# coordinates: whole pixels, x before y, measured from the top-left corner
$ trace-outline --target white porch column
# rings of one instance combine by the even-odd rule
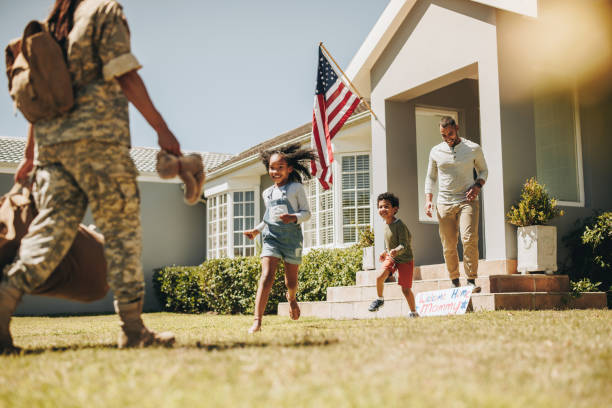
[[[507,227],[505,220],[504,202],[503,173],[501,130],[500,105],[497,53],[479,61],[478,68],[480,110],[481,144],[489,172],[487,181],[483,191],[483,202],[482,215],[484,238],[484,258],[488,260],[507,259],[506,250],[508,238],[506,231]],[[492,43],[489,50],[497,50],[497,43]],[[490,41],[495,41],[495,37],[491,37]]]
[[[373,227],[375,239],[375,255],[376,267],[378,268],[380,263],[377,255],[383,251],[384,247],[383,227],[384,227],[382,218],[378,216],[377,209],[376,197],[380,194],[387,191],[388,187],[387,166],[387,138],[386,131],[384,127],[385,121],[385,102],[383,98],[373,98],[371,102],[371,107],[378,117],[377,121],[372,115],[371,122],[371,127],[372,165],[372,188],[371,193],[372,197],[373,217]]]

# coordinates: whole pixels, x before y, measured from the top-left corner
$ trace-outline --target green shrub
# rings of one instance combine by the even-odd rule
[[[555,217],[563,215],[563,211],[557,208],[557,200],[549,196],[544,186],[538,183],[535,178],[531,178],[526,181],[523,187],[520,200],[516,205],[511,207],[510,211],[506,215],[508,222],[519,227],[535,225],[543,225]]]
[[[585,227],[585,231],[582,235],[582,243],[591,249],[594,263],[600,267],[608,271],[608,273],[612,272],[612,212],[605,212],[596,217],[594,223]]]
[[[173,266],[156,270],[153,277],[154,288],[160,303],[164,309],[175,312],[196,313],[209,310],[202,295],[203,279],[203,273],[195,267],[177,266]]]
[[[601,284],[601,282],[591,282],[591,280],[587,278],[583,278],[582,280],[576,281],[570,281],[571,292],[570,292],[573,297],[580,297],[582,293],[589,292],[595,292],[599,291],[599,287]]]
[[[154,287],[163,310],[188,313],[198,313],[209,311],[224,314],[253,313],[258,280],[261,274],[260,258],[255,257],[240,257],[209,260],[198,266],[172,266],[156,271],[154,278]],[[303,257],[303,261],[300,267],[299,278],[298,300],[303,301],[325,300],[327,286],[351,285],[355,283],[355,273],[361,269],[361,249],[354,246],[346,249],[335,249],[313,250]],[[265,313],[276,313],[279,302],[285,301],[284,266],[280,262]]]
[[[568,248],[568,255],[561,266],[561,272],[567,274],[573,282],[587,278],[592,281],[601,282],[603,288],[609,288],[612,283],[612,211],[603,213],[596,213],[591,217],[576,221],[574,229],[562,238],[562,242]],[[612,287],[608,292],[608,306],[612,308]]]
[[[359,231],[359,240],[356,245],[360,248],[364,248],[374,246],[374,233],[370,226],[367,226]]]
[[[299,283],[298,300],[303,301],[320,301],[326,299],[326,287],[354,285],[356,272],[362,269],[362,249],[356,246],[353,246],[345,249],[325,249],[313,250],[304,256],[298,277]]]

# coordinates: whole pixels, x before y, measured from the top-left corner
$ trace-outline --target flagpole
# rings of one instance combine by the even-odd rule
[[[323,42],[320,42],[319,45],[331,59],[335,65],[340,71],[343,76],[348,82],[351,87],[360,98],[377,121],[379,121],[378,117],[376,115],[371,108],[367,102],[362,96],[357,89],[352,83],[348,77],[344,72],[339,65],[335,60],[331,54],[326,48],[323,44]]]

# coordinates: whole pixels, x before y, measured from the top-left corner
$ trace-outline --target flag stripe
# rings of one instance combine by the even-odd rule
[[[356,109],[360,102],[359,98],[353,96],[352,101],[349,106],[348,102],[346,106],[343,110],[343,115],[337,115],[335,120],[336,123],[332,125],[330,132],[331,135],[335,135],[341,128],[351,115],[354,110]]]
[[[343,97],[342,102],[333,107],[333,110],[326,112],[328,119],[328,125],[330,129],[333,129],[338,122],[338,121],[342,119],[343,113],[350,107],[349,100],[356,98],[353,94],[347,92]]]

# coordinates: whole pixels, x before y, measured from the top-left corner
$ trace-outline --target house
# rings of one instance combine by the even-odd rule
[[[359,230],[371,226],[373,217],[371,194],[371,145],[370,114],[362,103],[355,111],[332,141],[334,160],[332,167],[334,184],[331,189],[325,191],[316,179],[308,180],[304,185],[312,214],[311,219],[303,224],[304,249],[347,246],[357,242]],[[259,156],[262,151],[291,143],[310,145],[311,123],[306,124],[255,146],[222,163],[208,172],[204,190],[207,201],[207,259],[252,255],[256,253],[255,242],[244,238],[243,232],[254,227],[262,220],[265,210],[261,194],[272,182]]]
[[[436,220],[424,215],[424,182],[430,148],[441,141],[437,124],[442,115],[454,116],[460,127],[460,135],[482,145],[489,168],[489,178],[481,195],[480,254],[486,260],[516,260],[516,229],[505,221],[505,214],[519,197],[524,180],[535,175],[559,201],[566,215],[552,222],[558,227],[559,243],[577,219],[591,215],[595,209],[612,209],[612,189],[603,187],[612,168],[605,156],[606,118],[612,117],[611,41],[609,20],[610,10],[606,2],[572,2],[543,0],[391,0],[345,72],[371,105],[377,120],[361,106],[332,142],[335,157],[333,190],[325,192],[315,180],[305,183],[314,217],[303,226],[305,248],[340,247],[356,242],[358,229],[374,224],[376,253],[382,251],[382,222],[373,209],[376,195],[388,190],[400,197],[400,215],[412,232],[416,265],[442,264],[443,258]],[[205,188],[208,211],[208,258],[254,254],[255,243],[243,239],[242,232],[261,221],[264,210],[260,192],[271,184],[257,155],[263,150],[290,142],[310,143],[311,127],[309,123],[249,149],[210,171]],[[564,26],[564,36],[556,33],[550,40],[550,27]],[[583,58],[579,64],[567,60],[573,51]],[[566,256],[561,244],[559,258]],[[576,44],[583,48],[571,51]],[[557,55],[561,46],[566,51]]]
[[[138,181],[141,197],[141,211],[143,246],[142,261],[146,285],[145,310],[161,310],[154,293],[152,282],[154,269],[168,265],[193,265],[201,263],[205,258],[206,210],[203,202],[191,207],[183,203],[183,193],[179,179],[164,180],[159,178],[155,171],[156,155],[159,149],[144,147],[132,147],[131,154],[139,171]],[[102,300],[87,304],[36,296],[25,296],[17,310],[17,314],[41,314],[107,312],[113,311],[111,292]],[[18,165],[22,158],[25,146],[25,138],[0,137],[0,192],[6,192],[12,187],[14,174]],[[207,170],[232,157],[232,154],[201,153]],[[89,210],[84,219],[85,224],[94,223]]]
[[[560,260],[565,257],[560,240],[580,218],[592,215],[595,209],[612,209],[612,191],[608,178],[612,171],[612,163],[608,158],[610,130],[609,123],[612,113],[612,10],[609,2],[595,0],[587,2],[552,0],[391,0],[346,70],[348,76],[372,106],[379,119],[371,121],[372,194],[393,190],[401,202],[400,215],[412,232],[416,265],[443,263],[436,222],[423,215],[424,182],[430,148],[441,141],[437,123],[440,115],[451,115],[458,119],[461,136],[481,144],[489,167],[489,177],[481,195],[481,258],[488,260],[517,259],[516,228],[505,222],[505,214],[519,197],[522,185],[527,178],[536,176],[558,200],[566,215],[553,221],[558,228]],[[378,251],[382,249],[382,221],[374,216],[375,244]]]

